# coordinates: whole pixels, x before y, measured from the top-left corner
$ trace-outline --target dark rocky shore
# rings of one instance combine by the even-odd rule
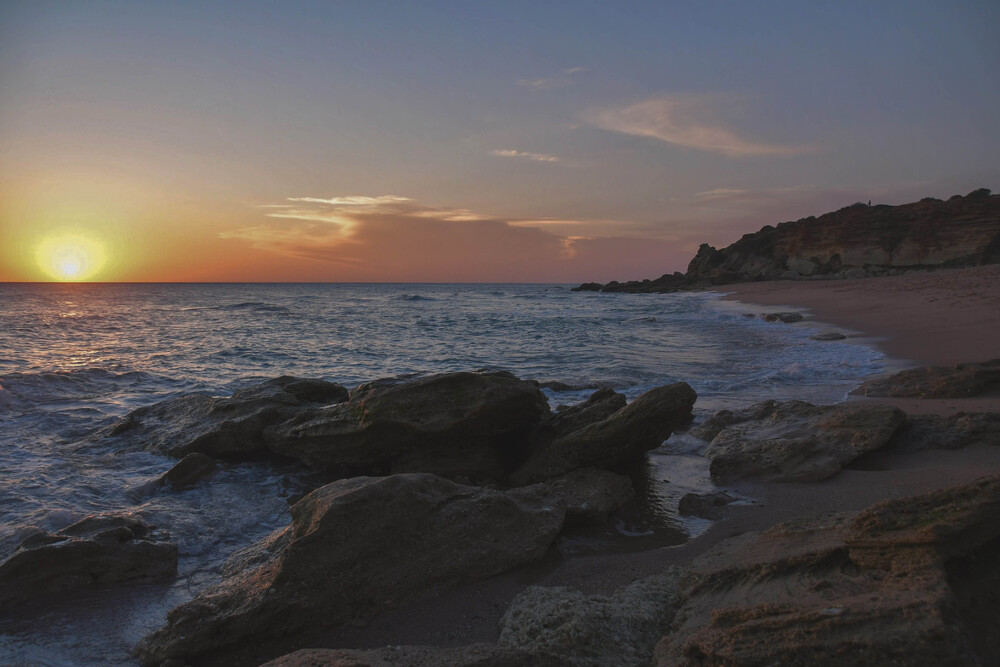
[[[779,280],[828,280],[898,275],[911,271],[964,267],[1000,263],[1000,195],[991,195],[988,189],[979,189],[964,196],[956,195],[946,201],[929,198],[917,202],[896,206],[858,203],[830,213],[765,227],[720,250],[703,243],[684,273],[666,274],[657,279],[603,284],[586,283],[574,289],[578,291],[661,293],[689,290],[743,282]]]
[[[862,511],[802,516],[760,532],[739,531],[688,562],[652,556],[645,576],[624,579],[619,588],[595,594],[564,586],[525,586],[501,614],[494,641],[460,646],[397,646],[375,649],[320,649],[340,627],[361,627],[392,611],[542,560],[560,534],[573,525],[602,524],[634,494],[633,463],[682,428],[701,441],[719,492],[682,499],[682,514],[724,519],[734,499],[723,487],[748,478],[769,486],[819,484],[883,451],[905,456],[935,448],[1000,445],[1000,414],[909,417],[897,408],[865,401],[818,407],[799,401],[765,402],[741,411],[723,411],[690,428],[695,393],[684,382],[653,389],[632,401],[603,388],[581,404],[551,411],[537,383],[500,372],[479,371],[377,381],[348,390],[330,382],[284,377],[243,389],[228,398],[188,395],[137,410],[95,438],[112,440],[120,450],[150,450],[181,458],[175,469],[149,483],[164,493],[195,484],[211,484],[214,470],[250,459],[297,459],[327,479],[291,506],[289,526],[232,556],[223,567],[223,580],[170,612],[164,626],[141,641],[136,654],[147,665],[228,665],[273,660],[269,665],[536,665],[997,664],[1000,646],[994,630],[1000,616],[1000,476],[985,477],[956,487],[882,502]],[[8,613],[27,598],[59,604],[60,596],[95,585],[126,585],[174,576],[177,551],[167,535],[132,515],[99,515],[52,534],[33,535],[0,564],[0,610]],[[1000,366],[995,362],[905,372],[864,386],[867,395],[965,396],[997,391]]]

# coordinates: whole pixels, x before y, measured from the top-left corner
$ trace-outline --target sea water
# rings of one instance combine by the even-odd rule
[[[166,612],[220,578],[220,565],[230,553],[289,523],[288,504],[311,486],[310,473],[295,464],[251,463],[232,465],[191,490],[148,493],[146,484],[176,463],[173,459],[150,453],[122,453],[90,436],[135,408],[192,391],[226,396],[241,386],[283,374],[327,379],[350,387],[379,377],[485,368],[506,369],[523,378],[562,383],[564,391],[544,390],[553,407],[583,400],[597,387],[610,386],[630,399],[655,386],[685,380],[698,392],[697,416],[770,398],[836,403],[865,377],[882,370],[882,354],[870,346],[809,339],[816,329],[765,322],[719,302],[715,293],[644,295],[572,292],[568,286],[511,284],[0,284],[0,561],[34,530],[55,531],[94,512],[132,510],[169,532],[180,550],[179,577],[164,585],[114,587],[71,596],[59,609],[27,606],[0,618],[0,661],[50,665],[134,664],[128,652],[143,635],[163,624]],[[706,463],[695,446],[682,444],[650,455],[643,494],[647,518],[638,522],[619,519],[613,530],[627,542],[667,534],[676,544],[700,526],[676,517],[676,502],[685,491],[710,489]],[[562,547],[566,553],[611,546],[612,542],[582,537]]]

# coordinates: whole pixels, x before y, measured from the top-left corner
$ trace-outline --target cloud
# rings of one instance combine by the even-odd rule
[[[605,130],[631,135],[649,137],[680,146],[735,157],[764,156],[789,156],[808,151],[810,147],[772,144],[755,141],[742,137],[734,130],[711,120],[720,101],[731,98],[718,95],[679,95],[657,98],[627,106],[586,112],[584,116],[587,123]]]
[[[573,85],[577,82],[575,75],[582,73],[588,72],[589,68],[579,67],[573,67],[562,70],[558,76],[550,77],[543,77],[531,79],[518,79],[515,83],[519,86],[530,88],[536,90],[545,90],[565,87]]]
[[[465,209],[425,206],[409,198],[389,195],[376,197],[296,197],[260,207],[265,218],[258,224],[223,232],[220,236],[293,260],[304,279],[340,281],[517,282],[581,282],[589,280],[633,279],[674,269],[669,264],[678,250],[666,239],[616,236],[631,229],[633,223],[546,219],[528,220],[492,218]],[[686,263],[689,257],[676,257],[676,263]],[[301,260],[315,262],[307,267]]]
[[[555,163],[560,161],[560,158],[550,155],[530,152],[526,152],[510,149],[500,149],[489,151],[493,155],[507,157],[526,158],[535,161]]]

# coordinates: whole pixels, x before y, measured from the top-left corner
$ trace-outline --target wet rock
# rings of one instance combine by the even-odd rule
[[[638,580],[608,596],[587,594],[568,587],[529,587],[514,599],[501,621],[500,645],[532,652],[542,651],[562,656],[578,667],[598,667],[608,665],[648,665],[655,645],[669,625],[679,604],[677,589],[678,572],[669,569],[666,573]]]
[[[1000,599],[994,594],[1000,583],[1000,525],[994,520],[1000,510],[1000,478],[995,477],[922,496],[883,502],[859,514],[796,521],[759,534],[748,534],[727,540],[698,559],[679,589],[684,602],[655,651],[657,665],[758,665],[781,664],[839,665],[894,664],[919,665],[995,665],[1000,657],[1000,645],[994,628],[1000,619]]]
[[[554,491],[566,506],[566,525],[597,525],[605,522],[612,512],[634,497],[635,493],[630,478],[613,472],[596,468],[582,468],[546,481],[545,485]]]
[[[956,449],[973,444],[982,444],[1000,446],[1000,413],[959,413],[946,417],[935,415],[913,415],[908,418],[908,423],[897,432],[889,445],[894,451],[911,452],[929,449]]]
[[[685,494],[679,501],[678,513],[682,516],[691,516],[716,521],[723,519],[727,514],[726,507],[738,499],[722,491],[716,491],[702,494],[694,493]]]
[[[688,435],[707,441],[714,439],[725,427],[735,424],[750,421],[761,420],[772,414],[779,403],[773,399],[752,405],[744,410],[722,410],[717,412],[700,424],[688,431]]]
[[[169,537],[133,514],[101,514],[88,517],[54,533],[40,532],[25,540],[16,551],[0,563],[0,609],[41,596],[96,585],[159,580],[175,576],[177,563],[177,547],[168,541]]]
[[[265,663],[260,667],[402,667],[509,667],[572,667],[573,663],[558,655],[507,648],[486,644],[474,644],[462,647],[446,648],[419,646],[392,646],[370,649],[304,649]]]
[[[119,440],[122,445],[180,457],[195,452],[218,458],[251,456],[265,453],[263,431],[268,426],[288,418],[299,408],[309,405],[336,403],[347,399],[347,389],[333,383],[283,376],[241,390],[227,398],[213,397],[201,394],[181,396],[133,411],[102,435]]]
[[[145,664],[157,664],[169,658],[186,659],[233,645],[291,635],[307,626],[312,629],[368,618],[383,609],[408,602],[425,593],[490,576],[542,556],[563,526],[565,510],[542,485],[504,492],[460,485],[433,475],[414,473],[378,478],[361,477],[341,480],[312,492],[291,508],[292,522],[285,535],[272,535],[261,550],[239,556],[244,564],[260,563],[230,576],[169,613],[166,626],[143,639],[137,651]]]
[[[765,418],[740,423],[724,428],[711,442],[706,454],[711,460],[710,471],[714,481],[724,483],[747,477],[761,477],[773,481],[812,481],[824,479],[838,473],[843,466],[863,454],[883,447],[906,421],[905,413],[895,407],[878,405],[842,404],[818,407],[798,400],[779,404]]]
[[[591,424],[604,420],[625,406],[627,402],[625,396],[609,388],[601,388],[592,394],[585,402],[561,408],[548,420],[539,427],[535,434],[535,440],[543,441],[562,437]]]
[[[189,488],[201,480],[207,478],[219,468],[219,461],[200,453],[194,452],[187,455],[169,470],[157,479],[157,485],[167,485],[178,490]]]
[[[822,341],[832,341],[843,340],[847,338],[847,336],[837,331],[824,331],[816,334],[810,337],[811,340]]]
[[[374,473],[380,474],[415,471],[473,479],[503,479],[505,473],[527,457],[526,444],[531,428],[550,414],[546,400],[536,384],[502,372],[460,372],[435,375],[408,381],[379,381],[354,388],[348,402],[299,411],[293,418],[267,429],[264,437],[268,450],[343,474]]]
[[[601,291],[604,285],[600,283],[592,282],[588,282],[580,285],[571,289],[571,291]]]
[[[586,426],[538,447],[528,460],[509,477],[514,485],[523,485],[557,476],[578,468],[591,467],[614,468],[646,451],[657,447],[679,426],[689,421],[696,394],[687,383],[677,383],[649,390],[604,420]]]
[[[775,313],[767,313],[762,315],[762,319],[767,322],[775,322],[792,323],[800,321],[804,319],[802,314],[795,312],[777,312]]]
[[[994,391],[1000,391],[1000,358],[980,363],[965,363],[950,367],[928,367],[905,370],[886,378],[871,380],[861,385],[860,392],[866,396],[912,398],[955,398],[970,397]]]

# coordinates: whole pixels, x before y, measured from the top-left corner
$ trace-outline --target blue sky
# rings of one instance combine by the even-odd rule
[[[70,225],[104,239],[118,259],[106,279],[535,280],[631,279],[682,269],[701,241],[724,245],[759,226],[823,212],[864,199],[892,203],[1000,186],[1000,131],[994,118],[1000,105],[1000,4],[993,2],[700,2],[496,2],[0,2],[0,234],[8,238],[0,279],[24,279],[33,269],[20,259],[38,239]]]

